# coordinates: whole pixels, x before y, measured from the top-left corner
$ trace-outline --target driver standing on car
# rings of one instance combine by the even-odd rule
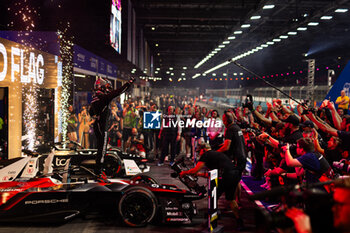
[[[94,132],[96,136],[97,140],[97,151],[95,171],[97,175],[102,175],[102,165],[104,161],[104,157],[106,153],[108,134],[108,125],[107,121],[109,118],[110,111],[109,106],[110,102],[116,97],[127,91],[135,80],[132,78],[125,84],[121,87],[115,90],[112,89],[112,85],[110,81],[100,78],[94,83],[94,94],[89,113],[91,116],[95,116],[96,119],[94,123]]]
[[[180,177],[187,175],[195,175],[200,176],[207,177],[207,173],[198,173],[204,166],[210,170],[214,169],[218,169],[220,175],[223,179],[219,179],[218,190],[218,199],[225,192],[225,197],[234,215],[237,220],[237,229],[243,229],[243,220],[240,218],[238,210],[238,205],[235,199],[235,189],[240,179],[239,171],[236,168],[232,161],[228,156],[223,153],[211,150],[210,144],[203,143],[198,146],[200,158],[198,162],[195,167],[191,169],[180,173]]]

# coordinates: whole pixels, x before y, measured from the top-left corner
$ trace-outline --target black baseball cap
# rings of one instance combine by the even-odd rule
[[[298,126],[300,122],[298,117],[294,115],[289,115],[291,116],[287,116],[289,117],[283,120],[282,121],[284,122],[293,124],[294,126]]]
[[[306,121],[302,123],[301,122],[299,126],[303,128],[305,127],[314,128],[314,123],[312,121],[308,120]]]

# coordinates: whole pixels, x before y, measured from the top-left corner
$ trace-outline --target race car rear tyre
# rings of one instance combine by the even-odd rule
[[[141,173],[135,175],[130,179],[131,183],[136,184],[142,183],[144,184],[148,184],[150,185],[155,184],[159,185],[158,181],[152,177],[147,174]]]
[[[106,173],[107,177],[111,177],[112,178],[120,176],[121,172],[122,174],[122,168],[121,170],[122,165],[122,161],[121,160],[118,156],[114,155],[107,154],[104,159],[105,159],[104,163],[103,164],[104,172]]]
[[[120,215],[124,223],[129,226],[134,227],[141,227],[147,225],[153,219],[156,214],[158,203],[157,205],[157,200],[155,196],[151,191],[144,187],[138,186],[134,186],[127,189],[122,196],[119,202],[118,209]]]

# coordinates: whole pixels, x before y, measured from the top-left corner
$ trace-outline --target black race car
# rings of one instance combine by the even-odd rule
[[[140,156],[123,152],[120,149],[111,147],[107,151],[104,164],[103,165],[105,174],[109,177],[115,178],[116,177],[130,177],[135,175],[139,173],[147,172],[150,170],[150,166],[147,165],[148,160]],[[95,158],[97,153],[97,149],[85,149],[78,143],[71,141],[67,141],[67,142],[55,144],[53,149],[55,149],[52,164],[54,171],[59,171],[63,169],[69,161],[73,165],[82,165],[87,168],[94,170],[95,162]],[[44,168],[45,160],[48,156],[48,153],[39,155],[38,165],[41,172]],[[68,144],[75,145],[68,149]],[[34,155],[29,150],[25,152]]]
[[[136,176],[131,180],[115,179],[100,179],[91,180],[87,179],[75,182],[68,182],[70,170],[69,169],[60,181],[50,177],[37,177],[28,179],[20,178],[13,181],[0,183],[0,222],[64,222],[78,215],[99,211],[105,212],[111,210],[118,213],[125,224],[136,227],[143,226],[155,219],[164,223],[190,223],[193,217],[196,213],[196,208],[192,201],[205,197],[205,188],[199,185],[193,177],[188,176],[180,179],[190,190],[180,189],[173,185],[159,185],[153,178],[141,174]],[[182,168],[176,163],[173,167],[176,176]],[[70,169],[80,169],[78,166]]]

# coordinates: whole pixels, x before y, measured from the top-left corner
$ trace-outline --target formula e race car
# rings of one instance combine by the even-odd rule
[[[64,222],[76,216],[98,211],[106,212],[110,210],[118,213],[124,223],[129,226],[137,227],[145,225],[153,220],[164,223],[191,223],[193,217],[196,213],[196,209],[195,205],[192,201],[205,197],[205,188],[194,183],[186,184],[191,190],[180,189],[174,185],[159,185],[153,178],[140,174],[130,180],[116,179],[99,179],[74,182],[68,182],[67,175],[60,181],[50,177],[18,178],[13,181],[0,183],[0,222]],[[180,180],[185,183],[190,177]],[[177,174],[180,170],[173,168]],[[67,174],[71,171],[67,169]]]
[[[150,170],[150,166],[147,166],[147,159],[142,157],[138,155],[122,152],[119,148],[110,147],[106,152],[105,160],[103,164],[104,171],[108,177],[121,177],[132,176],[143,172],[147,172]],[[69,141],[62,143],[58,143],[54,145],[55,151],[53,161],[53,170],[59,170],[63,169],[69,160],[72,165],[83,165],[88,168],[93,169],[95,165],[95,157],[97,153],[97,149],[86,149],[82,147],[78,142]],[[75,145],[69,149],[62,147],[64,145],[68,143]],[[43,165],[44,159],[47,157],[43,156],[42,157],[39,164]]]
[[[87,168],[93,171],[95,166],[95,157],[97,153],[97,149],[79,149],[79,144],[75,142],[76,146],[71,149],[66,149],[59,146],[55,145],[55,150],[50,153],[42,154],[27,150],[23,150],[24,154],[31,156],[31,158],[25,157],[8,160],[9,161],[4,160],[0,161],[0,182],[10,181],[16,178],[24,168],[22,175],[26,178],[31,178],[44,173],[45,169],[49,169],[51,173],[59,174],[67,165],[72,166],[82,165]],[[118,177],[130,177],[140,173],[150,171],[150,166],[147,165],[147,159],[139,156],[123,152],[117,148],[110,148],[106,154],[103,166],[104,173],[109,177],[113,178]],[[89,172],[77,172],[78,176],[91,176]],[[75,176],[72,172],[71,177]]]

